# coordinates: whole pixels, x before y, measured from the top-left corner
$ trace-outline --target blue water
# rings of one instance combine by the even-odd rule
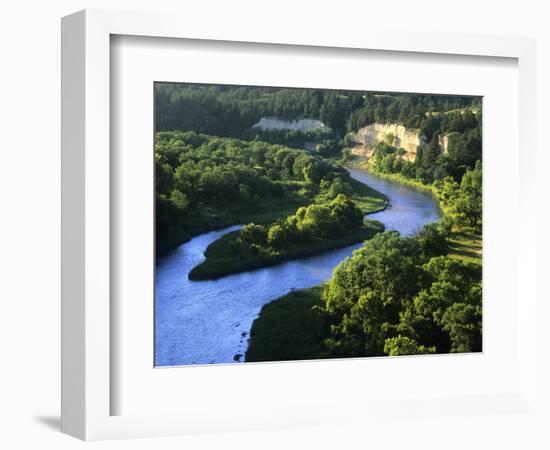
[[[189,281],[188,276],[189,271],[203,260],[205,249],[222,235],[241,228],[237,225],[195,237],[158,262],[156,271],[155,328],[155,362],[157,366],[170,366],[195,364],[236,363],[235,355],[241,355],[237,362],[244,361],[250,329],[262,306],[292,290],[316,286],[329,279],[335,267],[356,249],[362,247],[361,243],[312,257],[286,262],[279,265],[208,281]],[[412,188],[378,178],[364,170],[350,169],[351,176],[388,196],[390,204],[386,210],[368,216],[385,224],[387,230],[396,230],[405,235],[413,234],[424,225],[440,218],[439,208],[431,196]]]

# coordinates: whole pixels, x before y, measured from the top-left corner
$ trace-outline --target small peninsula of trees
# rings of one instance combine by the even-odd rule
[[[208,279],[276,264],[287,260],[309,256],[324,251],[339,248],[369,239],[385,229],[380,222],[364,219],[364,214],[349,198],[339,193],[332,201],[299,208],[296,213],[270,224],[260,225],[249,223],[237,232],[227,234],[212,244],[205,253],[206,260],[194,268],[188,276],[193,280],[201,280]]]

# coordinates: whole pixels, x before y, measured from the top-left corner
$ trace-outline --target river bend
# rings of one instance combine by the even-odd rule
[[[320,284],[330,278],[335,267],[362,244],[357,244],[311,257],[287,262],[274,266],[207,281],[189,281],[188,276],[189,271],[203,260],[205,249],[222,235],[241,228],[238,225],[200,235],[183,244],[170,254],[160,259],[156,267],[155,332],[155,366],[174,366],[181,365],[243,362],[247,346],[249,331],[262,306],[295,289],[309,288]],[[436,202],[431,195],[391,181],[381,179],[363,170],[350,168],[350,173],[353,178],[385,194],[390,200],[390,205],[383,211],[368,216],[384,223],[386,230],[397,230],[403,235],[411,235],[423,226],[438,219],[440,212]]]

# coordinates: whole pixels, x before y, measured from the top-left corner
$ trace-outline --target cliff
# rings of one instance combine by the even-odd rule
[[[369,157],[372,156],[375,144],[382,141],[385,141],[396,147],[405,149],[405,153],[402,158],[413,162],[416,156],[417,147],[421,144],[426,142],[425,136],[420,134],[419,129],[408,129],[401,125],[397,124],[388,124],[374,123],[360,129],[351,135],[352,140],[356,145],[352,150],[353,154]],[[438,139],[443,152],[447,153],[448,138],[445,134]],[[391,139],[391,143],[387,141]]]
[[[289,130],[305,132],[315,130],[320,130],[324,132],[331,132],[330,128],[320,121],[315,119],[304,119],[288,120],[275,117],[262,117],[258,123],[254,124],[252,128],[258,128],[264,131],[273,130]]]

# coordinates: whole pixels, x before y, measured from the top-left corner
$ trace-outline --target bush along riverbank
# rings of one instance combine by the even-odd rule
[[[205,252],[206,259],[189,273],[189,280],[206,280],[277,264],[289,260],[311,256],[322,252],[340,248],[370,239],[376,234],[384,230],[384,226],[378,221],[365,219],[362,211],[346,195],[340,194],[332,201],[322,204],[314,204],[298,209],[296,213],[269,225],[247,224],[239,231],[227,234],[209,246]]]

